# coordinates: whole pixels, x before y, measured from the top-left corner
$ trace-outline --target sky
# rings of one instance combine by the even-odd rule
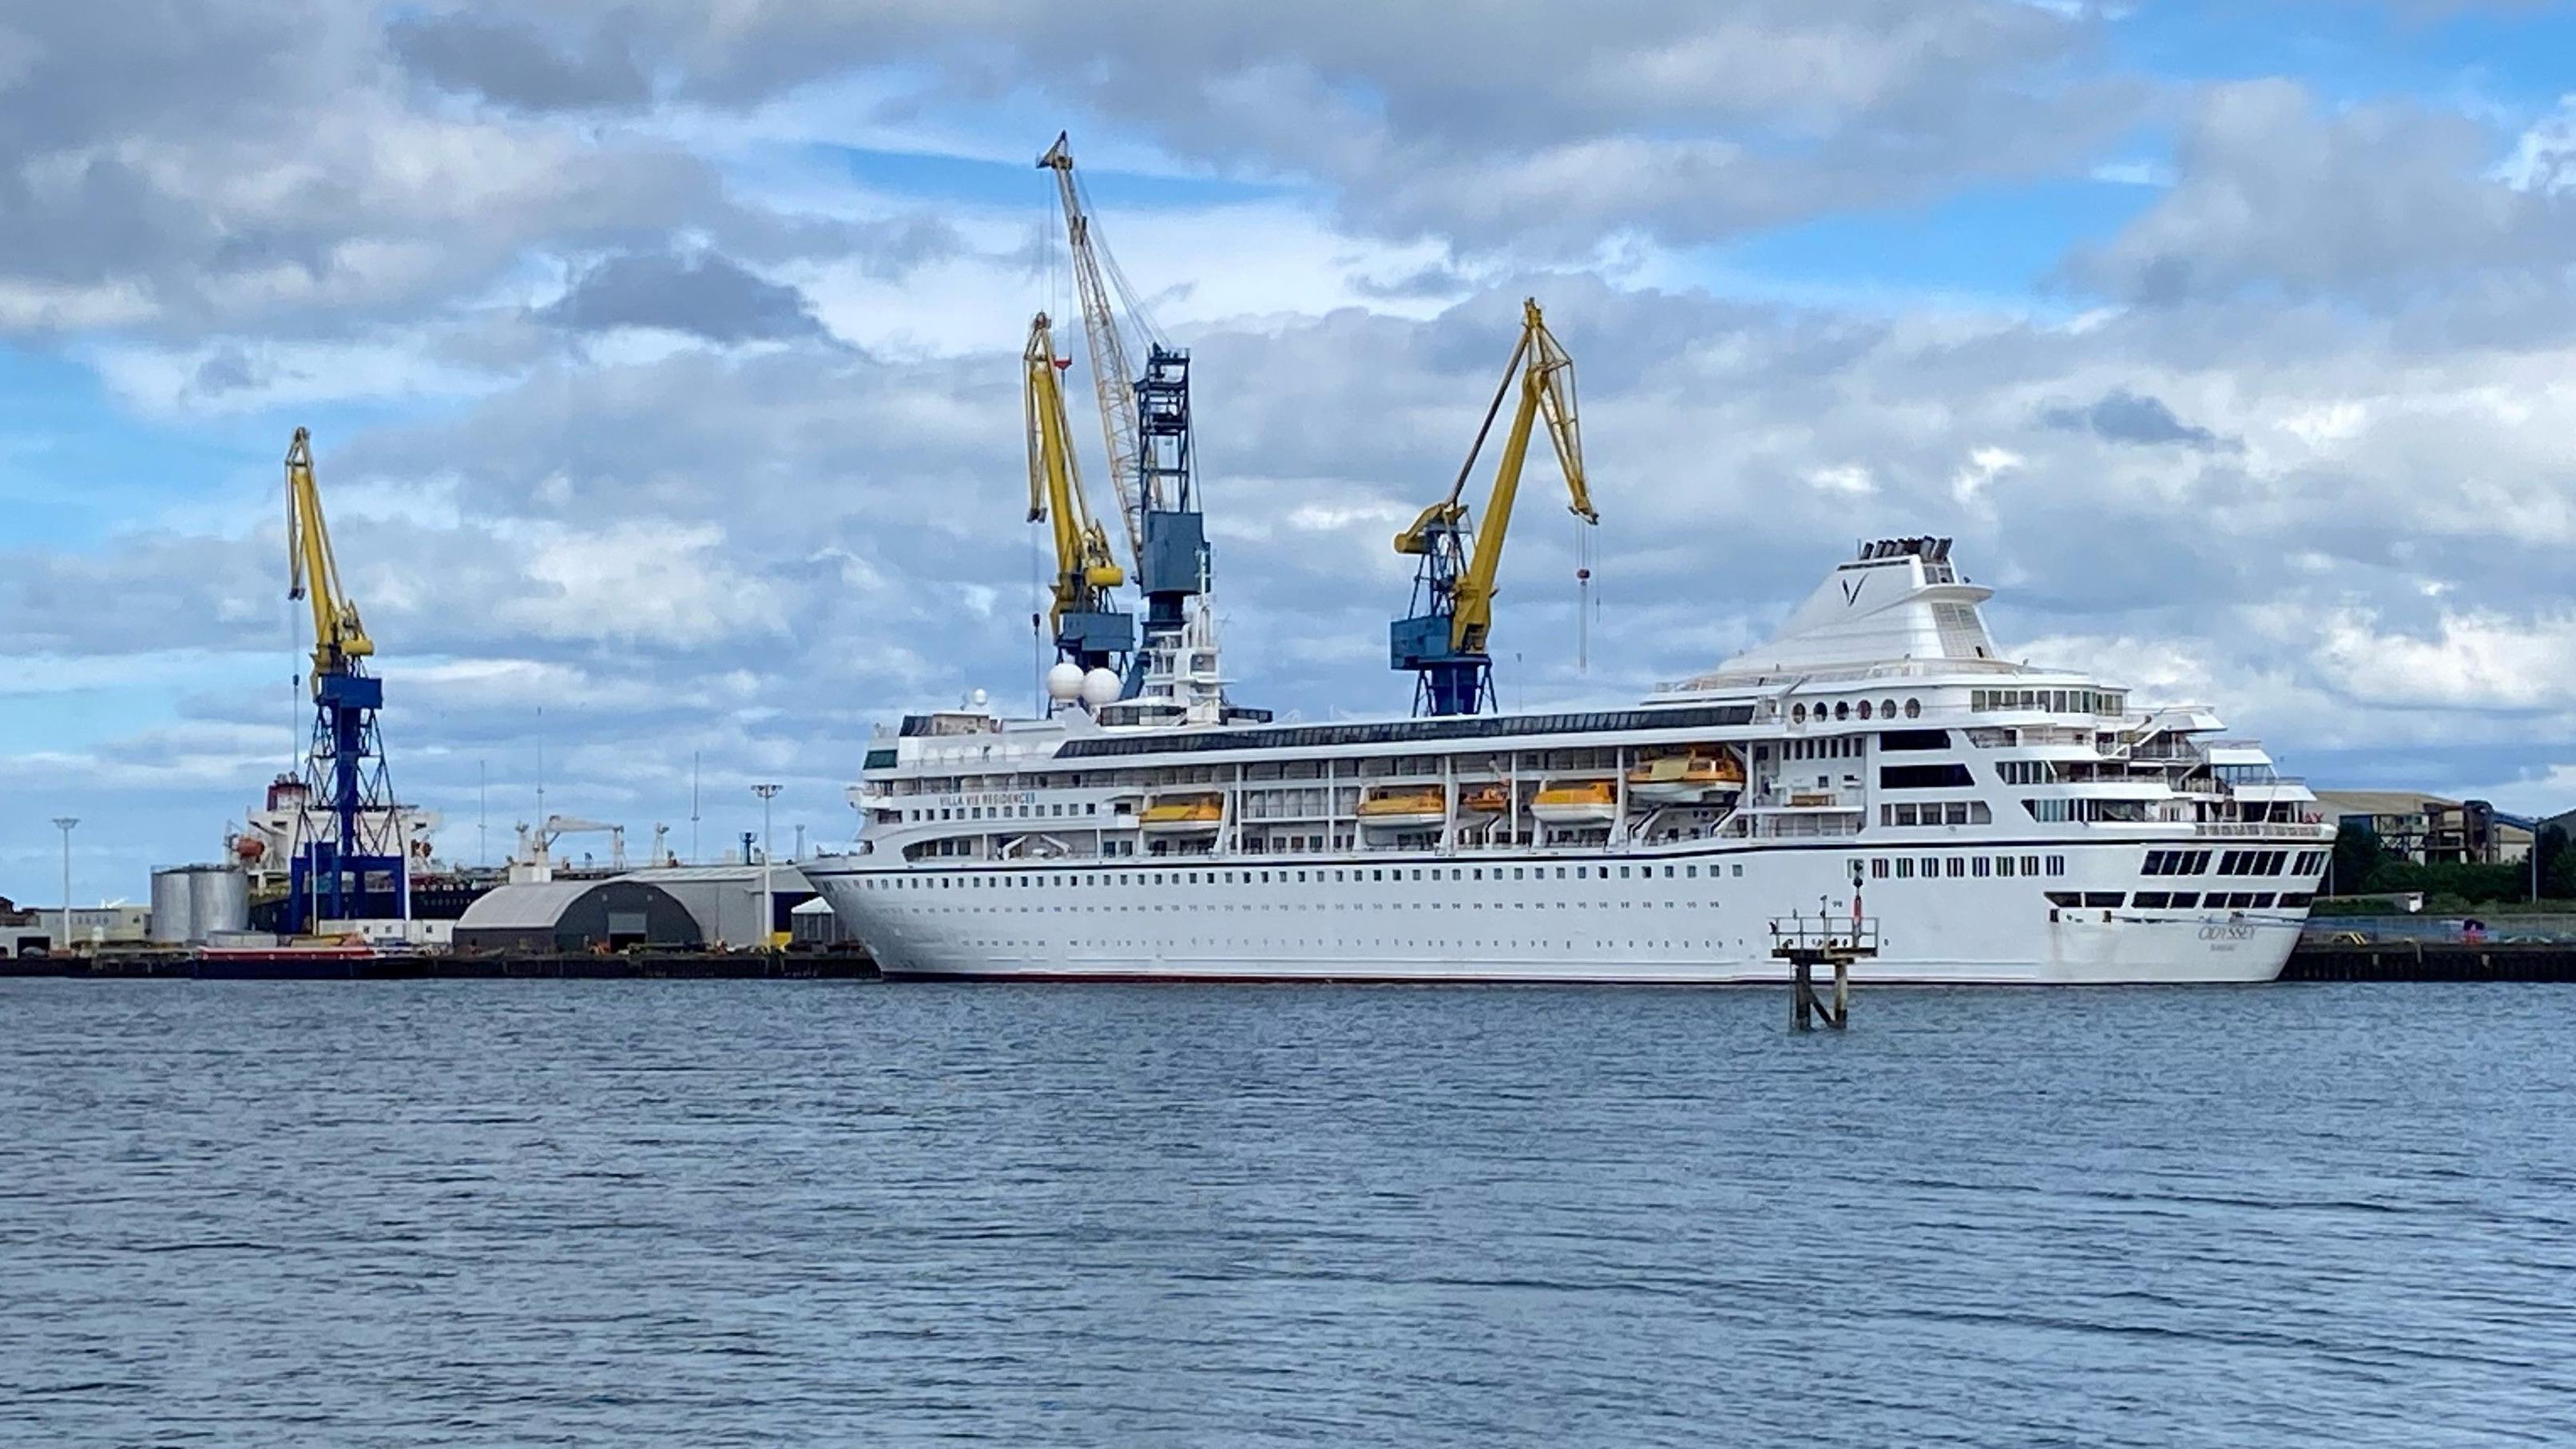
[[[1191,350],[1218,611],[1235,697],[1305,720],[1404,712],[1412,682],[1385,669],[1385,625],[1410,592],[1389,536],[1449,485],[1532,295],[1576,363],[1597,528],[1588,657],[1578,666],[1574,527],[1546,461],[1524,488],[1493,636],[1505,706],[1629,698],[1759,640],[1859,538],[1950,534],[2005,652],[2214,708],[2317,786],[2417,788],[2538,812],[2576,807],[2576,93],[2576,12],[2561,4],[2355,0],[2269,5],[2048,0],[1532,0],[1105,8],[1006,0],[98,1],[0,12],[0,896],[60,899],[58,815],[73,815],[72,896],[144,899],[151,867],[206,859],[303,742],[305,614],[287,599],[281,457],[306,425],[345,580],[376,641],[395,791],[444,817],[443,856],[500,861],[544,782],[546,810],[623,823],[638,854],[657,821],[710,858],[761,821],[751,783],[777,782],[776,848],[853,834],[844,794],[873,727],[983,688],[1004,705],[1031,699],[1034,532],[1027,526],[1018,355],[1032,311],[1070,312],[1043,147],[1068,129],[1108,243],[1162,329]],[[1107,488],[1079,369],[1071,397],[1096,500]]]

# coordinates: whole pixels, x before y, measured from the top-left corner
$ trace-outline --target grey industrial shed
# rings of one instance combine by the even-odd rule
[[[627,879],[600,881],[547,881],[504,885],[475,900],[455,923],[454,947],[461,952],[573,952],[641,946],[680,949],[700,948],[705,942],[695,915],[670,893],[651,884]]]
[[[796,866],[784,863],[765,869],[756,863],[652,868],[631,872],[620,879],[647,883],[667,891],[693,914],[706,943],[739,949],[760,945],[770,932],[789,929],[789,914],[800,904],[814,898],[813,888]],[[769,921],[764,927],[762,911],[764,878],[768,886]]]

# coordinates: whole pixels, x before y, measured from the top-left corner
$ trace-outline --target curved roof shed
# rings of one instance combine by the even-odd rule
[[[459,951],[550,953],[636,946],[694,950],[705,943],[696,916],[672,894],[648,883],[620,879],[603,881],[546,881],[504,885],[475,900],[455,923],[454,946]]]

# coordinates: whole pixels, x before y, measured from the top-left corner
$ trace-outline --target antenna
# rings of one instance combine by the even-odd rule
[[[488,791],[487,761],[478,759],[478,807],[477,824],[478,850],[477,867],[488,867],[487,821]]]
[[[543,706],[536,706],[536,818],[541,822],[546,818],[545,803],[545,790],[543,718]]]
[[[692,806],[689,818],[691,825],[691,841],[690,864],[698,864],[700,857],[699,834],[700,807],[700,775],[701,751],[693,751],[692,762]]]

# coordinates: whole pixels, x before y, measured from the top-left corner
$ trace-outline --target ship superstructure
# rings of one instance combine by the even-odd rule
[[[2041,982],[2258,981],[2278,974],[2324,868],[2332,837],[2306,788],[2200,706],[2141,707],[2116,683],[1999,658],[1979,611],[1990,591],[1958,576],[1945,539],[1886,539],[1836,567],[1770,642],[1622,709],[1312,724],[1144,724],[1068,697],[1044,720],[1008,720],[980,706],[913,716],[871,744],[851,800],[863,820],[855,851],[810,865],[806,873],[890,976],[1698,982],[1778,980],[1766,922],[1791,911],[1850,911],[1857,888],[1881,925],[1881,950],[1862,980]]]

